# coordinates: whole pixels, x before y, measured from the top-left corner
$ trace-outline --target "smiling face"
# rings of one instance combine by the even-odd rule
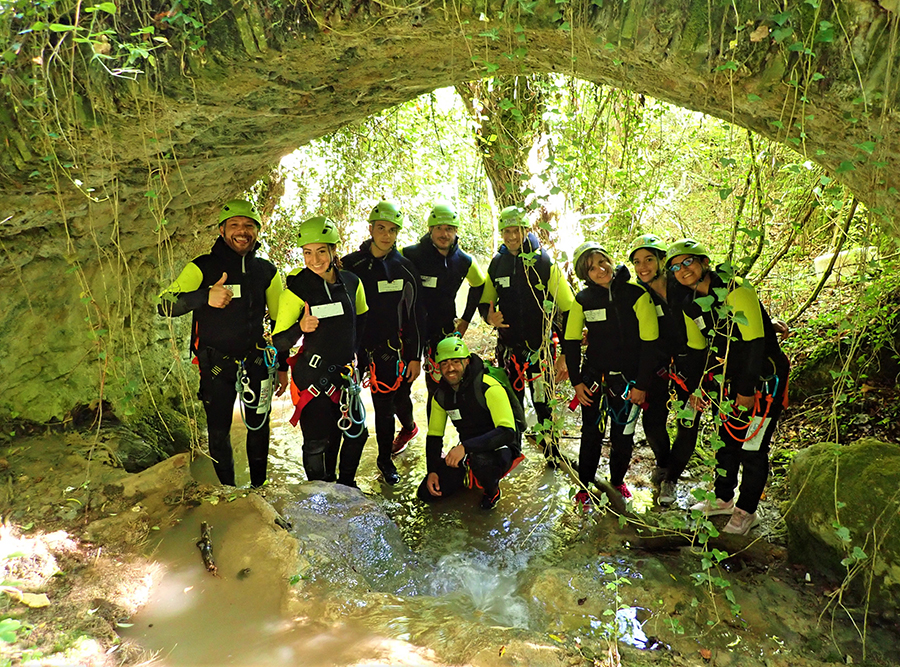
[[[587,272],[589,280],[595,284],[605,287],[609,287],[613,277],[613,268],[609,258],[599,252],[594,252],[587,259],[588,268]]]
[[[673,272],[676,279],[681,285],[694,289],[702,281],[705,269],[709,266],[709,258],[685,254],[676,256],[669,262],[669,270]]]
[[[510,226],[503,229],[501,233],[503,242],[511,254],[515,255],[519,254],[523,243],[525,232],[525,228],[518,226]]]
[[[239,255],[244,256],[250,252],[256,245],[258,234],[258,227],[256,222],[248,217],[240,216],[235,216],[223,221],[219,228],[220,235],[228,246]]]
[[[660,273],[660,261],[657,255],[645,248],[642,248],[635,251],[632,257],[632,263],[634,267],[636,275],[641,282],[648,284],[658,277]]]
[[[448,359],[444,360],[439,363],[439,368],[443,378],[455,389],[461,382],[469,362],[469,358],[461,358],[457,359]]]
[[[302,250],[305,266],[321,277],[327,279],[330,274],[333,257],[333,251],[331,245],[323,243],[310,243],[303,246]]]
[[[443,224],[439,225],[435,225],[430,228],[430,237],[433,244],[442,254],[446,255],[449,251],[456,239],[457,235],[457,228],[450,225]]]
[[[387,221],[376,221],[369,225],[369,229],[372,240],[372,244],[371,249],[374,256],[379,257],[387,255],[395,245],[400,228],[397,224]]]

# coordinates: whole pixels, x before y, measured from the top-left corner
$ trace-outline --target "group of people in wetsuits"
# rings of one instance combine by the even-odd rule
[[[577,502],[591,504],[604,434],[609,429],[611,483],[623,497],[631,496],[624,481],[632,457],[634,425],[639,416],[657,463],[654,475],[660,505],[674,502],[680,476],[694,450],[701,412],[714,410],[720,421],[715,492],[693,507],[708,515],[732,514],[725,531],[744,534],[757,524],[756,508],[767,480],[769,443],[786,396],[787,366],[771,321],[751,285],[724,266],[713,267],[706,247],[690,238],[668,245],[649,233],[635,240],[628,255],[635,277],[597,242],[585,242],[573,253],[574,272],[585,287],[575,295],[560,268],[533,233],[524,208],[504,208],[498,219],[503,242],[485,272],[458,244],[459,215],[450,205],[436,205],[428,217],[429,232],[416,244],[399,250],[395,243],[406,218],[397,202],[379,201],[368,215],[370,237],[354,252],[340,258],[338,227],[324,216],[305,220],[297,231],[305,266],[290,273],[284,290],[271,263],[255,256],[261,217],[251,203],[235,199],[219,215],[219,237],[210,254],[196,258],[164,293],[159,312],[171,316],[193,312],[192,348],[201,369],[200,397],[207,412],[211,456],[222,484],[235,484],[231,448],[225,424],[237,396],[245,410],[252,487],[264,483],[268,442],[268,400],[286,390],[288,366],[294,413],[291,419],[303,432],[303,463],[308,478],[355,486],[355,474],[368,433],[359,393],[365,377],[372,395],[379,470],[387,485],[401,479],[393,459],[418,433],[409,389],[424,369],[429,423],[425,454],[429,470],[418,491],[421,500],[434,500],[473,483],[483,489],[482,508],[492,509],[500,498],[499,481],[520,459],[520,429],[513,416],[528,386],[537,417],[536,437],[551,467],[561,462],[552,406],[556,383],[570,378],[582,416]],[[462,340],[476,308],[497,334],[496,358],[511,383],[509,392]],[[441,456],[447,418],[456,425],[462,442]],[[470,285],[464,313],[456,319],[456,295],[464,281]],[[665,425],[674,404],[678,430],[673,442]],[[265,311],[273,322],[271,344],[266,343],[262,322]],[[734,499],[740,471],[740,496]]]

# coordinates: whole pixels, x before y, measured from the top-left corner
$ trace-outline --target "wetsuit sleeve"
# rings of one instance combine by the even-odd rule
[[[481,317],[486,322],[491,302],[496,302],[497,296],[497,291],[493,284],[489,274],[486,274],[483,290],[478,307]]]
[[[280,352],[291,349],[302,335],[299,323],[305,302],[291,290],[282,290],[277,310],[278,314],[273,331],[273,346]]]
[[[465,278],[469,285],[466,304],[461,319],[467,322],[471,322],[474,313],[480,302],[483,294],[486,277],[485,273],[473,257]]]
[[[548,292],[556,303],[558,309],[564,313],[569,311],[574,300],[574,296],[568,282],[563,275],[558,265],[554,263],[551,267],[550,280],[549,278]]]
[[[159,295],[161,300],[157,307],[160,315],[168,317],[178,317],[208,304],[208,289],[201,288],[203,275],[199,267],[191,261],[182,271],[173,283]]]
[[[486,378],[482,381],[488,386],[484,394],[487,407],[491,415],[495,428],[482,435],[471,438],[461,443],[467,452],[480,452],[493,451],[503,446],[515,447],[516,443],[515,421],[507,392],[494,378]]]
[[[680,313],[684,319],[687,341],[687,348],[675,358],[675,365],[676,371],[684,380],[688,390],[692,391],[698,387],[703,373],[706,357],[705,353],[707,342],[696,322],[685,314]]]
[[[443,437],[445,432],[447,417],[447,413],[432,396],[431,401],[431,411],[428,423],[428,430],[426,438],[426,458],[427,470],[429,473],[437,471],[440,463],[443,446]]]
[[[358,285],[356,294],[355,305],[357,317],[368,312],[368,307],[366,299],[364,287],[361,280],[360,280]]]
[[[725,300],[726,305],[731,306],[731,316],[735,318],[740,339],[742,344],[737,346],[738,355],[728,354],[729,360],[738,362],[739,366],[734,376],[734,388],[738,394],[749,396],[755,393],[757,384],[762,373],[765,356],[765,334],[760,303],[755,291],[747,285],[742,285],[729,292]]]
[[[422,356],[424,345],[425,318],[424,301],[421,297],[421,278],[419,272],[411,264],[406,268],[409,286],[411,290],[411,303],[405,314],[405,320],[402,327],[403,349],[403,356],[406,363],[420,360]]]
[[[568,313],[562,348],[565,356],[571,383],[574,386],[583,382],[583,378],[581,370],[581,348],[584,326],[584,315],[582,305],[574,298]]]
[[[638,322],[640,340],[640,357],[638,365],[638,375],[635,379],[635,388],[647,391],[652,377],[662,360],[659,345],[659,329],[657,313],[651,297],[648,291],[644,291],[635,302],[633,309]]]

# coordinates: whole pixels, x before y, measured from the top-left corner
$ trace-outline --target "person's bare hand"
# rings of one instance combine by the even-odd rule
[[[208,305],[215,308],[225,308],[231,301],[233,297],[233,292],[224,285],[227,279],[227,273],[222,273],[221,279],[209,287],[208,300]]]
[[[318,326],[319,320],[318,318],[310,314],[310,309],[309,304],[307,301],[304,305],[304,314],[300,320],[300,324],[301,330],[305,333],[310,333],[316,330]]]

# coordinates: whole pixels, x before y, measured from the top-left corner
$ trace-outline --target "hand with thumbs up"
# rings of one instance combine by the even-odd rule
[[[310,307],[308,302],[304,302],[304,313],[300,320],[300,328],[305,333],[310,333],[316,330],[320,319],[310,314]]]
[[[508,324],[504,323],[504,318],[502,312],[495,310],[494,302],[492,301],[488,312],[487,323],[496,328],[509,328]]]
[[[233,292],[224,285],[227,279],[227,273],[223,273],[221,278],[214,284],[209,287],[208,300],[209,306],[216,308],[225,308],[231,301],[233,297]]]

